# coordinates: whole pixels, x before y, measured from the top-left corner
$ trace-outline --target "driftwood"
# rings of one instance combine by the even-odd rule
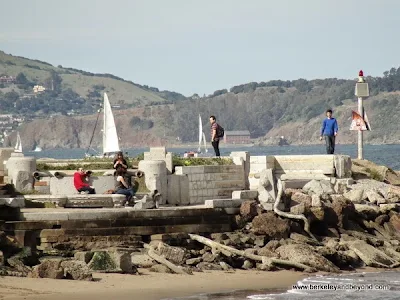
[[[163,257],[155,253],[154,248],[151,246],[147,244],[145,244],[145,248],[149,249],[148,250],[148,256],[150,257],[159,263],[164,265],[166,266],[174,272],[178,274],[191,275],[193,274],[187,272],[187,271],[180,267],[172,263]]]
[[[282,183],[280,179],[278,179],[278,183],[277,184],[278,188],[278,192],[274,205],[274,212],[278,215],[286,218],[299,220],[303,220],[304,224],[304,231],[308,233],[310,237],[316,241],[318,241],[315,237],[311,232],[310,229],[310,225],[308,220],[305,216],[301,214],[299,215],[287,213],[282,211],[278,209],[279,204],[281,200],[283,189]]]
[[[222,251],[228,252],[235,255],[248,258],[255,261],[259,261],[266,265],[280,265],[285,266],[292,267],[303,270],[307,272],[313,272],[314,270],[312,267],[299,263],[273,258],[269,258],[269,257],[252,254],[241,250],[236,249],[232,247],[221,244],[204,237],[194,234],[189,234],[189,237],[193,240],[197,241],[212,248],[219,249],[224,250]]]

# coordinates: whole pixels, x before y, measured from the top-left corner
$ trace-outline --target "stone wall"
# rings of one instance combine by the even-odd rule
[[[241,190],[245,189],[246,183],[243,165],[222,165],[220,166],[193,166],[175,167],[175,175],[187,176],[188,180],[187,183],[189,186],[189,204],[204,204],[205,200],[216,199],[231,198],[232,194],[232,191]]]
[[[347,178],[351,177],[351,157],[344,155],[278,155],[274,156],[250,156],[250,168],[249,177],[250,189],[257,189],[259,184],[259,177],[261,172],[265,169],[272,169],[276,177],[284,181],[299,180],[306,182],[313,179],[320,180],[327,180],[332,177],[341,178]]]
[[[35,189],[44,192],[49,191],[51,195],[65,195],[78,194],[78,193],[74,186],[73,181],[73,176],[69,175],[62,178],[50,177],[44,177],[40,180],[35,182]],[[115,185],[114,176],[92,176],[89,183],[95,188],[97,194],[101,194],[109,189],[113,189]]]

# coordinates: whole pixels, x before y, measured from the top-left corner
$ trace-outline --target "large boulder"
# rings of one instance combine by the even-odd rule
[[[250,221],[256,216],[259,214],[259,210],[257,201],[253,200],[247,200],[249,201],[244,201],[241,205],[240,210],[240,214],[245,222],[249,222]]]
[[[356,241],[347,242],[349,249],[354,251],[367,266],[376,267],[391,267],[392,265],[397,263],[397,261],[387,255],[382,251],[379,250],[379,249],[368,244],[364,241],[358,240],[354,240]]]
[[[47,259],[49,260],[45,260],[40,264],[34,267],[33,268],[32,272],[28,275],[28,277],[35,278],[45,278],[56,279],[60,279],[64,278],[64,269],[61,265],[62,261],[62,259]]]
[[[366,200],[366,195],[364,195],[364,191],[361,189],[354,189],[342,195],[345,197],[345,198],[356,204],[358,204],[362,203],[365,198]]]
[[[287,219],[282,219],[278,217],[272,212],[268,212],[263,214],[262,214],[255,217],[252,222],[252,229],[255,234],[262,235],[267,235],[271,239],[275,239],[288,238],[290,233],[290,221]]]
[[[334,227],[338,226],[340,228],[347,228],[349,220],[353,218],[355,214],[355,210],[354,203],[347,199],[343,197],[339,197],[333,200],[332,199],[332,204],[326,208],[325,220],[330,227]]]
[[[156,262],[146,254],[133,254],[135,253],[131,254],[131,261],[134,266],[142,268],[149,268],[156,264]]]
[[[314,250],[312,247],[304,244],[286,244],[288,245],[283,245],[276,249],[276,251],[279,255],[281,259],[285,259],[293,262],[300,263],[304,264],[321,271],[332,272],[339,272],[339,268],[334,265],[334,264],[324,257],[316,252]]]
[[[189,258],[189,254],[188,253],[185,249],[178,247],[173,247],[168,245],[161,242],[160,242],[157,248],[157,250],[158,254],[164,257],[168,260],[175,264],[180,265],[184,264],[187,259]]]
[[[399,233],[400,233],[400,215],[398,214],[393,214],[390,218],[389,222],[394,229],[395,230]]]
[[[311,196],[302,192],[295,192],[291,197],[292,201],[295,201],[297,203],[304,203],[304,205],[310,207],[312,202]]]
[[[309,195],[314,195],[312,194],[320,195],[322,199],[326,199],[325,200],[329,199],[329,195],[331,195],[335,193],[335,192],[330,181],[326,180],[312,180],[306,184],[303,188],[303,191]]]
[[[385,199],[377,190],[371,189],[373,190],[368,190],[365,192],[369,202],[373,204],[378,204],[386,203],[385,200]]]
[[[354,204],[355,210],[361,217],[362,219],[367,220],[373,220],[378,216],[379,212],[380,214],[379,207],[375,205],[361,204]]]
[[[66,260],[61,262],[61,267],[63,267],[64,271],[64,277],[68,279],[78,280],[93,281],[92,271],[88,268],[87,264],[81,261],[71,260]]]

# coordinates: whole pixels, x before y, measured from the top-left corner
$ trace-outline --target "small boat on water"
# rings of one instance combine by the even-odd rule
[[[33,151],[36,152],[41,152],[42,150],[42,148],[38,146],[37,145]]]

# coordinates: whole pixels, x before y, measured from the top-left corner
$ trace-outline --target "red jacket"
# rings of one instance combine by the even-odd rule
[[[74,185],[77,190],[81,189],[83,187],[89,187],[90,185],[84,182],[84,180],[86,176],[85,174],[81,174],[80,172],[75,172],[74,175]]]

